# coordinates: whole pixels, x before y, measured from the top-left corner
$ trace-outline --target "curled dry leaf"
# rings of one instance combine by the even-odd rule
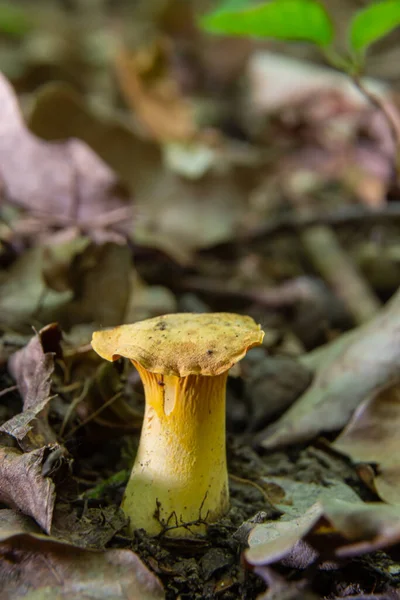
[[[46,414],[49,402],[52,397],[46,397],[39,402],[32,408],[22,412],[16,415],[4,423],[0,427],[0,431],[13,437],[18,441],[20,446],[25,450],[35,447],[41,448],[45,442],[44,437],[48,437],[48,442],[55,441],[55,436],[47,422],[47,418]]]
[[[194,137],[196,129],[190,104],[183,96],[177,83],[174,79],[168,64],[170,60],[170,50],[167,40],[161,40],[148,47],[131,54],[125,49],[121,50],[116,60],[116,71],[120,86],[128,104],[154,139],[162,142],[174,140],[187,141]]]
[[[325,499],[323,503],[325,517],[336,531],[342,535],[344,541],[335,551],[336,556],[340,558],[348,557],[387,548],[400,542],[400,508],[389,506],[382,503],[350,503],[333,499]]]
[[[0,447],[0,502],[20,511],[31,517],[48,533],[50,532],[55,499],[55,486],[51,479],[43,476],[42,468],[45,457],[48,452],[46,447],[22,454],[17,449],[6,447]]]
[[[306,366],[318,365],[312,385],[276,423],[266,430],[262,444],[266,448],[273,448],[311,439],[322,432],[339,430],[346,425],[359,404],[377,390],[392,380],[397,375],[400,358],[400,292],[397,292],[384,309],[371,321],[332,343],[323,351],[319,350],[315,360],[312,354],[303,361]]]
[[[58,143],[50,143],[39,139],[28,130],[23,120],[15,94],[6,78],[0,75],[0,99],[1,104],[0,127],[0,178],[8,199],[18,205],[52,223],[78,223],[92,231],[96,229],[99,216],[108,215],[112,217],[116,210],[127,207],[126,197],[121,193],[120,182],[108,166],[83,142],[73,139]],[[124,226],[130,228],[130,220],[125,213]]]
[[[336,560],[371,552],[400,543],[400,508],[379,503],[348,502],[332,498],[325,498],[315,504],[302,516],[293,520],[257,525],[249,536],[250,548],[245,552],[246,560],[253,566],[267,565],[279,561],[296,568],[304,568],[316,560],[329,560],[325,568],[333,567]]]
[[[31,524],[20,518],[15,518],[11,515],[2,515],[5,511],[0,511],[0,547],[2,555],[19,557],[11,562],[4,560],[0,562],[0,593],[2,600],[17,600],[21,598],[39,598],[43,600],[76,600],[78,597],[83,600],[146,600],[163,600],[165,596],[161,583],[147,568],[132,550],[108,550],[104,552],[98,552],[82,549],[35,532]]]
[[[23,253],[0,279],[0,325],[31,331],[31,324],[57,320],[64,328],[68,329],[75,324],[94,322],[103,325],[113,325],[123,321],[132,289],[133,267],[130,247],[109,241],[95,244],[88,239],[79,236],[71,240],[57,244],[55,240],[45,246],[38,246]],[[99,298],[105,299],[99,303]]]
[[[255,566],[271,564],[285,559],[285,564],[299,568],[305,568],[317,559],[318,554],[310,545],[302,540],[306,535],[318,522],[322,515],[322,505],[318,502],[311,507],[301,516],[293,520],[274,522],[263,525],[256,526],[249,536],[249,543],[250,547],[246,552],[246,559],[250,564]]]
[[[348,425],[332,445],[335,449],[348,456],[356,463],[372,463],[377,465],[378,474],[374,476],[373,483],[375,489],[380,498],[390,504],[400,505],[400,439],[399,435],[400,425],[400,384],[398,380],[374,394],[359,406]]]
[[[45,445],[56,441],[56,436],[48,422],[48,404],[51,398],[51,380],[54,369],[54,358],[61,355],[61,331],[58,325],[53,323],[40,330],[25,347],[14,354],[9,360],[9,370],[16,382],[20,393],[23,399],[23,412],[17,415],[3,425],[1,429],[16,438],[23,449],[39,448]]]

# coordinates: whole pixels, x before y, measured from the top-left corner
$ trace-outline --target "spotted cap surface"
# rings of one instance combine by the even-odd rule
[[[148,371],[165,375],[185,376],[191,374],[198,374],[210,376],[222,374],[245,356],[249,349],[262,343],[264,333],[251,317],[230,313],[176,313],[161,316],[107,330],[99,331],[93,334],[92,347],[102,357],[110,361],[125,357],[138,363]]]

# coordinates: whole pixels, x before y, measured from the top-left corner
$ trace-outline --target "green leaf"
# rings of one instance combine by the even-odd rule
[[[0,33],[16,37],[22,37],[31,27],[31,25],[25,11],[22,8],[14,6],[11,2],[0,2]]]
[[[400,25],[400,0],[386,0],[371,5],[359,11],[353,19],[350,28],[350,44],[352,49],[356,52],[364,51],[370,45],[389,33],[394,29]]]
[[[333,26],[329,17],[323,6],[316,0],[273,0],[269,2],[264,2],[255,6],[232,8],[232,0],[215,11],[201,18],[201,26],[209,32],[233,35],[253,36],[264,38],[269,37],[288,40],[300,40],[314,43],[320,46],[328,46],[333,40]],[[238,0],[233,0],[236,4]]]

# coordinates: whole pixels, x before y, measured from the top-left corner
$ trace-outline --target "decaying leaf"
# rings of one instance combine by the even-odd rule
[[[33,337],[27,346],[16,353],[9,359],[9,369],[17,383],[24,402],[24,409],[34,408],[37,403],[50,395],[51,383],[51,376],[54,370],[54,357],[61,357],[61,351],[60,344],[62,335],[59,326],[54,323],[43,328]]]
[[[18,388],[23,400],[23,412],[4,424],[1,430],[13,435],[18,441],[22,448],[27,449],[39,448],[47,444],[56,442],[56,436],[48,422],[48,403],[51,398],[51,378],[54,371],[54,357],[61,357],[61,331],[57,324],[51,324],[40,330],[31,340],[28,345],[14,354],[9,361],[9,371],[17,383]]]
[[[125,50],[121,50],[117,57],[116,71],[121,89],[128,103],[155,140],[164,141],[178,140],[185,141],[190,140],[194,136],[196,129],[190,104],[182,95],[176,82],[168,71],[168,41],[160,39],[158,42],[131,55]]]
[[[47,423],[47,419],[45,415],[47,411],[49,401],[51,400],[50,395],[39,402],[32,408],[24,411],[16,415],[4,423],[0,427],[0,431],[14,437],[25,450],[36,447],[40,448],[46,443],[44,437],[48,437],[48,442],[54,441],[54,434],[49,427]]]
[[[249,539],[250,548],[246,553],[246,560],[252,565],[264,565],[273,563],[285,559],[285,564],[299,568],[304,568],[316,560],[318,553],[307,543],[302,540],[306,535],[318,522],[322,514],[322,506],[318,501],[300,517],[293,520],[274,522],[263,525],[256,526],[251,533]]]
[[[395,381],[366,400],[359,406],[348,425],[332,445],[335,449],[348,456],[356,463],[371,463],[377,466],[377,474],[373,479],[374,488],[381,499],[391,504],[400,505],[400,386],[399,382]]]
[[[42,468],[48,449],[45,447],[22,454],[16,449],[8,447],[0,447],[0,502],[12,507],[35,519],[45,532],[50,532],[55,499],[55,486],[51,479],[42,475]]]
[[[151,140],[142,138],[118,120],[106,119],[88,108],[80,96],[64,85],[52,84],[39,91],[30,122],[34,132],[48,140],[58,140],[71,136],[81,138],[106,161],[129,187],[131,194],[134,195],[137,218],[133,234],[136,243],[162,249],[184,263],[189,261],[193,248],[204,247],[231,238],[233,232],[240,227],[244,213],[248,210],[247,199],[249,183],[242,173],[236,173],[238,163],[250,172],[260,160],[259,154],[247,144],[240,153],[229,148],[213,148],[213,168],[195,181],[179,176],[169,168],[163,159],[161,148]],[[176,125],[167,110],[168,124]],[[184,153],[182,142],[177,143]]]
[[[260,429],[291,405],[308,386],[311,380],[312,375],[310,371],[294,359],[287,357],[263,357],[257,360],[251,354],[244,362],[243,367],[246,397],[252,408],[251,423],[252,430]]]
[[[107,545],[127,524],[128,520],[119,506],[107,506],[99,508],[89,508],[82,514],[80,510],[71,512],[69,507],[63,506],[57,506],[53,517],[52,530],[52,536],[62,541],[73,545],[83,549],[104,550]]]
[[[295,517],[300,519],[319,499],[327,497],[331,497],[349,502],[359,502],[360,498],[352,488],[341,480],[330,478],[326,478],[322,484],[308,481],[298,481],[286,476],[273,476],[269,475],[264,479],[267,485],[279,486],[279,489],[283,491],[284,495],[282,498],[278,498],[274,503],[277,508],[279,508],[285,516],[281,519],[286,521]]]
[[[13,556],[14,560],[10,561],[4,560],[0,562],[0,595],[3,600],[16,600],[20,598],[31,600],[75,600],[79,598],[83,600],[114,600],[162,600],[165,596],[161,583],[145,566],[132,550],[108,550],[104,552],[88,551],[37,533],[30,523],[8,514],[3,516],[4,511],[0,511],[0,549],[4,556]]]
[[[266,565],[279,561],[297,568],[304,568],[316,560],[329,561],[324,568],[332,567],[337,560],[370,552],[400,543],[400,508],[378,503],[348,502],[326,497],[312,506],[305,514],[295,520],[257,525],[250,535],[249,542],[250,547],[246,552],[246,560],[252,565]]]
[[[84,237],[77,236],[73,239],[59,243],[52,239],[45,245],[35,247],[22,254],[8,270],[0,275],[0,325],[31,331],[31,326],[56,320],[66,329],[77,323],[92,322],[102,325],[114,325],[123,321],[132,289],[133,269],[131,251],[128,246],[109,241],[97,244]],[[98,301],[99,297],[105,298],[103,302]]]
[[[330,344],[324,352],[318,351],[317,369],[312,385],[276,423],[266,430],[261,446],[268,448],[309,440],[321,432],[338,430],[346,424],[359,404],[378,389],[388,383],[397,375],[400,358],[400,292],[397,293],[375,319]],[[305,358],[304,363],[308,365],[314,362],[312,354],[309,360]]]
[[[30,128],[35,134],[48,141],[57,141],[68,138],[77,138],[83,140],[93,150],[116,172],[123,182],[127,183],[136,196],[139,190],[146,189],[154,177],[154,171],[159,169],[161,161],[161,149],[150,140],[143,139],[121,121],[106,118],[89,109],[82,96],[69,86],[59,82],[53,82],[39,89],[34,104],[29,121]]]
[[[0,324],[4,327],[18,327],[18,329],[31,330],[31,326],[34,321],[34,315],[38,312],[46,287],[42,276],[43,262],[43,250],[39,246],[28,250],[17,259],[6,272],[0,272]]]
[[[95,230],[99,216],[109,215],[113,224],[112,215],[119,209],[125,209],[124,231],[130,230],[130,220],[126,212],[127,202],[119,190],[119,181],[106,164],[83,142],[73,139],[59,143],[51,143],[41,140],[28,131],[22,117],[15,94],[5,77],[1,75],[0,80],[1,115],[0,120],[0,178],[8,200],[42,218],[43,222],[67,224],[71,223],[84,225],[88,230]]]
[[[110,242],[98,245],[92,244],[73,260],[69,268],[69,278],[73,292],[73,300],[66,306],[62,319],[68,328],[73,324],[85,322],[92,322],[107,326],[115,325],[124,321],[124,317],[132,289],[133,277],[133,270],[131,250],[127,245],[121,245]]]

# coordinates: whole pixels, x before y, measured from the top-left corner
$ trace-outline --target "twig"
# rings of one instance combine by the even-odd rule
[[[62,438],[67,424],[72,414],[75,410],[77,406],[86,396],[88,392],[90,385],[91,381],[88,377],[83,384],[83,388],[81,392],[77,397],[73,399],[69,406],[64,418],[59,434],[60,438]]]
[[[235,240],[235,244],[239,243],[251,243],[264,238],[280,234],[286,232],[295,232],[300,231],[312,225],[327,225],[335,227],[357,224],[362,224],[374,226],[379,223],[393,222],[400,219],[400,202],[393,201],[383,206],[372,210],[362,205],[358,205],[343,207],[337,210],[320,213],[316,211],[311,214],[304,215],[293,213],[282,215],[278,217],[270,219],[261,225],[248,230],[238,236]],[[228,241],[216,245],[212,248],[222,248],[227,246],[231,246],[233,242]]]
[[[400,146],[400,132],[397,120],[393,116],[383,99],[369,90],[364,84],[361,77],[359,75],[353,74],[351,79],[357,88],[371,104],[373,106],[383,115],[389,127],[396,154]],[[397,167],[397,155],[396,157],[396,169]]]
[[[381,305],[375,294],[352,261],[350,257],[340,245],[334,232],[326,226],[311,226],[300,233],[300,238],[312,262],[321,275],[330,285],[337,295],[343,302],[357,324],[361,324],[369,320],[379,312]]]
[[[0,391],[0,397],[4,396],[10,392],[14,391],[18,389],[18,386],[16,385],[12,386],[11,386]]]
[[[118,398],[123,394],[123,391],[119,391],[107,401],[98,409],[92,413],[83,421],[75,427],[69,431],[67,440],[70,439],[73,434],[82,427],[88,424],[92,420],[106,408],[112,404]]]
[[[212,295],[244,300],[251,303],[256,303],[271,309],[281,309],[289,307],[301,301],[317,298],[317,291],[313,283],[305,278],[298,278],[273,287],[247,288],[248,289],[230,287],[219,280],[199,277],[189,277],[180,282],[180,288],[186,291],[203,292],[212,294]]]
[[[238,476],[231,474],[229,474],[229,478],[234,481],[245,485],[249,485],[253,487],[259,491],[267,502],[271,505],[271,501],[267,493],[260,485],[255,482],[248,479],[242,478]]]

